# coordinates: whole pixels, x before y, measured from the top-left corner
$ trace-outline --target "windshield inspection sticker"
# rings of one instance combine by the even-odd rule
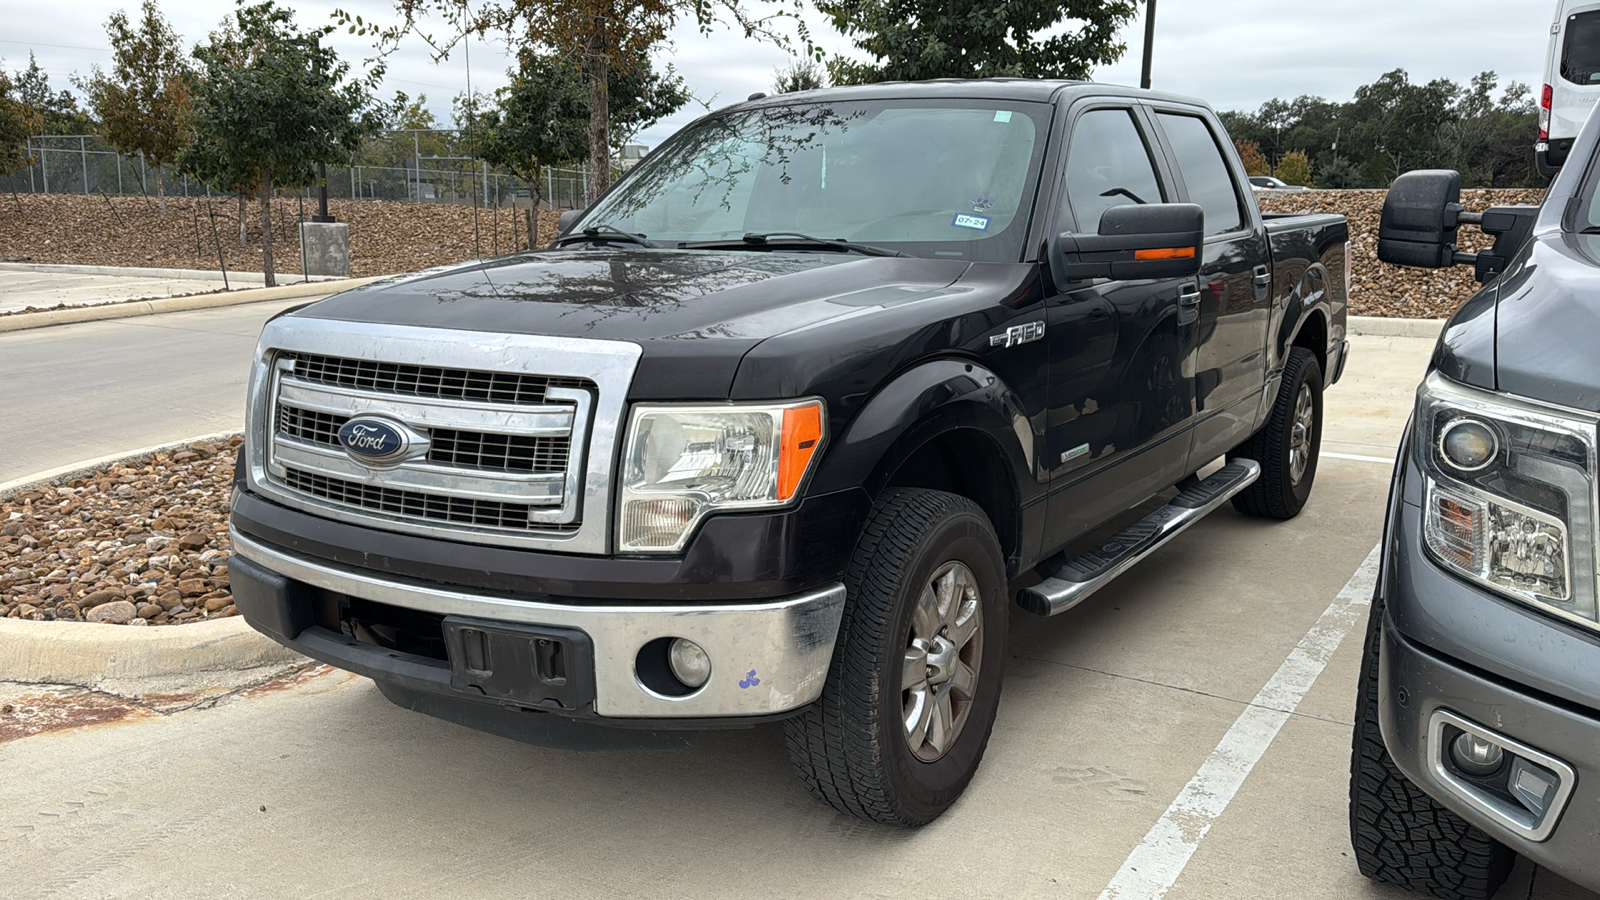
[[[990,218],[986,216],[961,213],[956,213],[951,223],[953,227],[967,228],[982,231],[987,231],[990,223]]]

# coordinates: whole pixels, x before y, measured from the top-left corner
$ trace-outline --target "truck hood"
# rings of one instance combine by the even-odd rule
[[[552,336],[593,337],[641,343],[665,341],[756,341],[857,311],[875,295],[903,302],[907,291],[935,290],[953,282],[967,266],[961,261],[912,258],[879,258],[830,253],[725,252],[609,249],[536,252],[441,268],[373,283],[329,298],[293,313],[301,317]]]
[[[1462,307],[1447,324],[1435,354],[1435,364],[1444,375],[1465,383],[1575,410],[1600,412],[1600,352],[1594,336],[1600,335],[1600,236],[1556,232],[1540,234],[1512,263],[1502,277]]]
[[[969,265],[961,260],[859,256],[831,253],[717,252],[616,248],[535,252],[441,268],[370,284],[297,310],[291,315],[344,321],[633,342],[644,348],[629,396],[635,400],[726,400],[742,357],[769,337],[935,294],[959,278]]]

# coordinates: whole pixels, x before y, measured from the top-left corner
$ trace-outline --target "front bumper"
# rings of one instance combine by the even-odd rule
[[[238,608],[252,626],[291,648],[322,661],[408,690],[458,699],[485,700],[484,695],[452,686],[465,662],[403,652],[366,642],[318,623],[315,605],[352,597],[424,617],[442,617],[511,627],[532,626],[574,636],[585,667],[592,658],[592,690],[540,709],[567,715],[628,720],[709,721],[769,717],[799,709],[817,699],[826,678],[843,610],[846,589],[838,583],[784,598],[746,603],[681,603],[668,605],[568,604],[518,599],[504,594],[466,591],[306,558],[232,530],[234,555],[229,575]],[[705,649],[713,667],[705,686],[679,697],[647,689],[635,668],[642,649],[655,640],[682,637]],[[588,672],[579,672],[576,680],[586,683]]]
[[[1387,750],[1405,776],[1430,795],[1514,851],[1589,889],[1600,889],[1600,860],[1594,851],[1600,828],[1600,722],[1588,711],[1572,708],[1432,653],[1403,636],[1385,612],[1380,655],[1380,725]],[[1569,794],[1547,814],[1553,827],[1542,841],[1526,829],[1514,827],[1463,794],[1461,786],[1441,771],[1443,748],[1430,725],[1438,710],[1460,716],[1497,734],[1525,744],[1571,766],[1573,781]]]

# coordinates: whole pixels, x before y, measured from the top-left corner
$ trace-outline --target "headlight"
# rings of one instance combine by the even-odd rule
[[[623,552],[670,552],[680,549],[698,522],[713,511],[763,508],[785,505],[794,498],[823,441],[823,404],[819,399],[783,404],[701,406],[636,405],[633,409],[623,455],[623,474],[618,543]]]
[[[1445,567],[1512,598],[1594,625],[1600,621],[1596,607],[1596,418],[1466,387],[1434,373],[1419,388],[1414,443],[1427,475],[1424,514],[1424,542],[1431,556]]]

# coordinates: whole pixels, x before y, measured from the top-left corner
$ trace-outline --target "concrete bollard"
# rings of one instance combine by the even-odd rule
[[[347,223],[332,223],[302,222],[300,228],[305,257],[306,273],[311,276],[325,276],[348,277],[350,272],[349,233]]]

